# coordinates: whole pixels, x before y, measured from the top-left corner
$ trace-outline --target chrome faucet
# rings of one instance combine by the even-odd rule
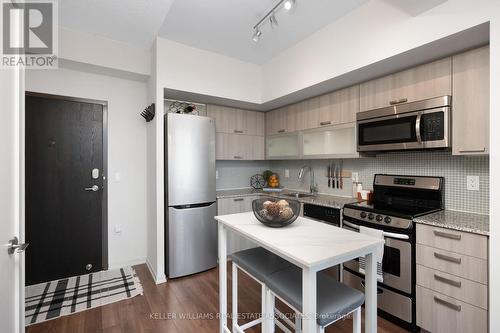
[[[299,181],[300,180],[302,180],[307,169],[308,171],[309,169],[310,177],[310,192],[311,194],[315,194],[318,192],[318,188],[316,183],[315,182],[314,171],[312,167],[307,165],[304,165],[304,167],[303,165],[299,171],[298,176]]]

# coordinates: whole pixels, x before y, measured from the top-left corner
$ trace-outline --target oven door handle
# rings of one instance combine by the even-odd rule
[[[422,142],[421,133],[421,122],[422,114],[420,111],[417,115],[415,125],[416,137],[419,144],[423,143]]]
[[[405,234],[402,234],[387,232],[384,231],[383,234],[384,237],[388,237],[397,239],[408,240],[409,238],[409,236]],[[347,226],[356,230],[360,230],[359,226],[349,222],[343,221],[342,224]]]

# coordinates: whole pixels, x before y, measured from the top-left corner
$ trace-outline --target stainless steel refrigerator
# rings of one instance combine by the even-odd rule
[[[165,117],[165,174],[166,226],[165,245],[166,275],[170,278],[178,277],[196,273],[215,267],[217,263],[217,227],[214,217],[216,213],[215,166],[215,127],[213,119],[206,117],[190,115],[168,113]]]

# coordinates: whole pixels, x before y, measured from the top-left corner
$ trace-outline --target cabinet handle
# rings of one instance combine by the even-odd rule
[[[244,157],[240,156],[235,155],[234,158],[237,159],[244,159],[242,158]]]
[[[239,134],[241,134],[245,132],[241,130],[240,130],[235,130],[232,132]]]
[[[484,147],[480,149],[465,149],[459,148],[459,152],[462,153],[481,153],[486,151],[486,148]]]
[[[331,123],[331,121],[322,121],[324,122],[320,122],[321,127],[322,126],[326,125],[330,125]]]
[[[461,264],[461,258],[457,258],[449,256],[434,252],[434,257],[438,259],[440,259],[446,261],[452,262],[457,264]]]
[[[434,274],[434,279],[437,281],[443,282],[443,283],[451,285],[456,287],[461,288],[461,281],[455,281],[444,277],[436,274]]]
[[[232,200],[235,202],[245,201],[244,200],[244,198],[236,198]]]
[[[443,305],[449,308],[459,312],[461,311],[461,305],[457,305],[444,300],[436,296],[434,296],[434,301],[439,304]]]
[[[403,98],[398,100],[393,100],[389,102],[390,105],[394,105],[402,103],[406,103],[408,100],[407,98]]]
[[[459,234],[455,234],[447,233],[435,230],[434,233],[435,236],[445,238],[456,240],[461,240],[461,235]]]
[[[287,131],[284,129],[280,129],[282,130],[278,130],[278,133],[284,133]]]

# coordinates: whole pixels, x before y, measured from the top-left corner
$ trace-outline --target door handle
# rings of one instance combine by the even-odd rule
[[[7,250],[9,255],[11,255],[15,253],[20,253],[24,252],[29,245],[29,243],[25,243],[19,244],[18,238],[16,237],[12,238],[14,239],[9,240],[9,242],[7,245]]]
[[[420,145],[422,143],[421,132],[421,122],[422,114],[420,111],[417,115],[415,124],[415,128],[417,141]]]
[[[93,185],[92,187],[84,188],[85,191],[90,191],[97,192],[99,190],[99,186],[97,185]]]

